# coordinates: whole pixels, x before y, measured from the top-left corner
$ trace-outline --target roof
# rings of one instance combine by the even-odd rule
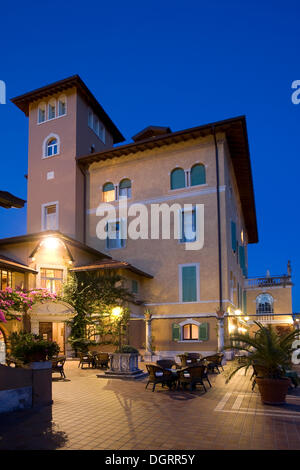
[[[49,236],[58,238],[70,245],[94,255],[99,256],[110,259],[110,256],[99,251],[72,238],[66,235],[65,235],[58,231],[53,231],[45,231],[36,233],[13,237],[0,239],[0,246],[2,245],[15,244],[27,242],[31,242],[38,241]]]
[[[6,191],[0,191],[0,206],[6,208],[13,208],[11,207],[19,208],[23,208],[26,201],[17,197]]]
[[[75,87],[93,109],[112,135],[114,143],[119,143],[125,140],[121,133],[104,110],[100,104],[79,76],[80,75],[75,75],[23,94],[11,99],[14,104],[28,116],[29,112],[29,104],[34,101],[40,100],[52,94],[62,92],[70,88]]]
[[[169,134],[172,132],[170,128],[170,127],[153,126],[149,126],[144,129],[132,137],[132,140],[135,142],[142,140],[159,136],[167,134]]]
[[[87,271],[91,271],[105,269],[127,269],[141,276],[148,278],[153,278],[153,276],[145,272],[126,262],[111,259],[109,260],[100,260],[88,265],[78,266],[70,269],[70,271],[77,272]]]
[[[207,136],[217,132],[225,133],[228,145],[239,192],[242,206],[249,243],[254,243],[258,242],[257,222],[252,174],[247,131],[245,115],[211,123],[171,133],[160,135],[117,147],[77,158],[78,163],[83,166],[88,166],[93,163],[140,152],[151,149],[164,147],[171,144]]]
[[[37,271],[24,264],[20,263],[17,261],[0,254],[0,268],[4,267],[8,269],[13,269],[14,271],[25,272],[30,272],[37,275]]]

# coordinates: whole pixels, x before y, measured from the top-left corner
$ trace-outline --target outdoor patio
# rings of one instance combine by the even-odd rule
[[[45,408],[38,412],[29,411],[0,416],[0,449],[107,449],[120,450],[143,449],[147,450],[208,449],[300,449],[300,388],[290,390],[286,405],[279,407],[262,406],[256,387],[252,393],[249,378],[240,373],[226,386],[225,375],[210,374],[212,388],[204,392],[201,386],[197,387],[197,392],[169,390],[158,385],[153,394],[150,387],[145,391],[146,379],[139,381],[122,381],[115,379],[97,379],[95,369],[80,369],[76,361],[67,361],[65,368],[67,380],[61,380],[58,375],[54,375],[53,388],[54,406]]]

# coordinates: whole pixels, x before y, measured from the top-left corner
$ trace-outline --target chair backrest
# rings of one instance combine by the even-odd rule
[[[103,361],[109,360],[109,354],[107,353],[98,353],[96,357],[97,357],[98,360]]]
[[[172,367],[177,365],[175,361],[171,359],[161,359],[156,361],[157,365],[165,369],[171,369]]]
[[[156,379],[160,376],[163,376],[164,370],[163,368],[157,365],[151,364],[146,364],[147,371],[149,374],[149,378],[154,379]],[[157,375],[155,374],[159,373],[159,375],[159,376]]]

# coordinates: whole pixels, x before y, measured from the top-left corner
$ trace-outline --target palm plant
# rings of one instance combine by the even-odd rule
[[[299,334],[298,329],[287,334],[282,335],[278,334],[275,328],[271,325],[264,326],[258,322],[253,322],[259,327],[252,337],[249,332],[245,333],[236,333],[230,336],[230,343],[225,349],[236,349],[240,351],[247,351],[248,355],[243,358],[243,362],[235,365],[228,377],[226,383],[241,369],[245,367],[245,375],[250,366],[254,366],[264,378],[273,379],[279,379],[284,377],[287,369],[291,368],[291,359],[293,348],[293,343]]]

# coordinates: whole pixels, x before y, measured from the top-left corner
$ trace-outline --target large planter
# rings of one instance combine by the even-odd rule
[[[258,386],[261,397],[262,403],[272,405],[280,405],[285,403],[285,399],[287,394],[290,383],[290,379],[288,378],[275,379],[263,378],[256,377],[256,382]]]

